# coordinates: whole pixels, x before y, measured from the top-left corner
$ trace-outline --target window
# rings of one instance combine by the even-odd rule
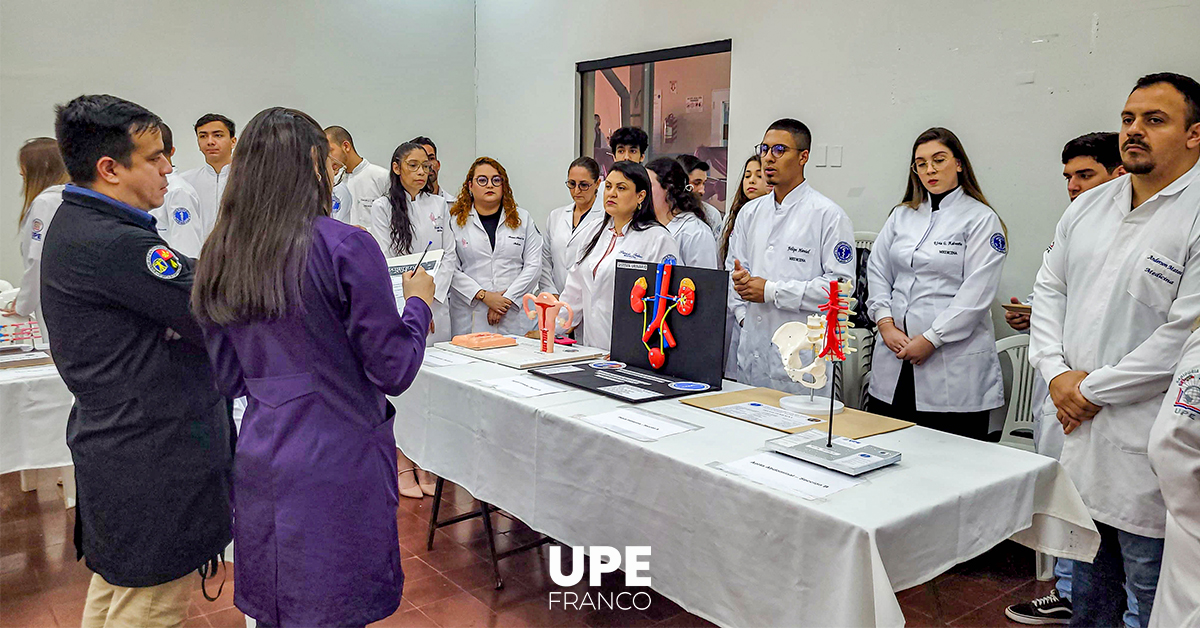
[[[704,200],[724,212],[728,166],[728,131],[731,40],[578,63],[577,68],[581,79],[580,134],[580,154],[595,158],[606,173],[613,162],[608,140],[612,132],[623,126],[639,127],[646,131],[650,139],[648,157],[694,155],[710,165]]]

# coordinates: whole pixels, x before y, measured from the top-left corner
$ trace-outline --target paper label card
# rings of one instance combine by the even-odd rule
[[[751,456],[728,463],[717,465],[718,468],[761,485],[810,500],[823,498],[861,483],[852,477],[774,452],[761,452]]]
[[[713,411],[781,430],[787,430],[824,423],[825,420],[757,402],[745,402],[713,408]]]
[[[644,442],[652,442],[668,436],[698,429],[698,426],[631,408],[623,408],[601,414],[581,417],[583,421]]]
[[[547,380],[528,375],[515,376],[488,380],[482,380],[483,384],[513,397],[526,398],[535,397],[569,390],[570,389]]]

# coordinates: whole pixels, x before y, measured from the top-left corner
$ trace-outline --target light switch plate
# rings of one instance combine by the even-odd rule
[[[815,167],[825,167],[826,163],[827,145],[821,144],[816,144],[810,150],[809,163]]]
[[[839,145],[829,146],[828,157],[828,162],[830,167],[842,167],[842,162],[843,146]]]

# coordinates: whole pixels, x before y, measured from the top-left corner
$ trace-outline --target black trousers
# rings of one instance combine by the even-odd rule
[[[915,423],[924,427],[979,440],[989,441],[988,435],[990,418],[990,411],[964,412],[925,412],[916,410],[915,390],[913,364],[904,361],[891,404],[869,395],[867,409],[870,412]]]

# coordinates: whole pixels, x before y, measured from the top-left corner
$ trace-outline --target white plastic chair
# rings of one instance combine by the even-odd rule
[[[870,250],[878,235],[876,232],[866,231],[856,231],[854,234],[856,248],[864,248]]]
[[[1011,379],[1005,382],[1005,405],[1002,409],[1005,413],[1005,420],[1001,435],[1000,444],[1033,452],[1033,429],[1032,398],[1036,376],[1036,372],[1028,361],[1029,336],[1025,334],[1016,334],[996,341],[996,350],[1002,360],[1008,359],[1011,366]]]

